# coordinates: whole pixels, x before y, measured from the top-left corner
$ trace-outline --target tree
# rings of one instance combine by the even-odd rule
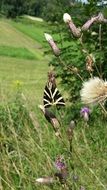
[[[25,13],[26,12],[27,2],[28,1],[22,0],[10,0],[12,1],[8,0],[2,0],[1,5],[1,9],[2,13],[8,17],[9,19],[9,17],[14,18],[17,16],[18,16]]]

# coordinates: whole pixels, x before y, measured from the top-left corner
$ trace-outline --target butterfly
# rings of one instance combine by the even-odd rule
[[[45,109],[46,108],[54,105],[59,106],[65,106],[65,102],[59,91],[56,86],[55,77],[53,74],[54,73],[49,73],[48,76],[48,82],[45,87],[44,92],[43,101]]]

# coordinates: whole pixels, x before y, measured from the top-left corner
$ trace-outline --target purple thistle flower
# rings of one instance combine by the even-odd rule
[[[55,164],[55,168],[56,166],[57,170],[61,171],[66,168],[66,166],[64,162],[62,157],[60,156],[56,159]]]
[[[85,121],[88,121],[89,119],[90,109],[87,107],[83,107],[80,112],[81,116],[83,117]]]

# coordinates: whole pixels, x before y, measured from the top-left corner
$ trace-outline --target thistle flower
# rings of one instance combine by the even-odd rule
[[[98,15],[98,17],[97,22],[102,23],[102,22],[107,23],[107,19],[104,18],[104,15],[100,12]]]
[[[56,170],[62,171],[65,167],[66,169],[66,166],[64,162],[63,163],[63,159],[60,155],[56,160],[55,163],[55,167],[58,169]]]
[[[107,82],[103,80],[98,77],[94,77],[83,83],[83,87],[80,93],[82,102],[85,104],[91,104],[95,103],[93,104],[104,102],[107,98]]]
[[[68,13],[64,13],[63,18],[64,22],[68,25],[72,33],[75,37],[80,37],[81,33],[80,34],[80,29],[77,28],[73,22],[71,17]]]
[[[54,131],[55,131],[55,135],[58,137],[61,137],[59,129],[60,124],[58,120],[54,114],[50,111],[49,112],[48,108],[46,108],[42,105],[37,106],[40,108],[48,122],[51,123],[52,126]]]
[[[90,28],[93,23],[97,21],[98,17],[98,16],[94,17],[93,17],[90,19],[83,25],[81,29],[83,30],[81,31],[86,31]]]
[[[73,131],[75,127],[75,123],[72,119],[67,130],[67,132],[68,140],[71,141],[73,136]]]
[[[53,51],[56,56],[59,56],[60,54],[60,50],[57,46],[52,37],[52,36],[46,33],[44,34],[46,39],[46,40],[49,44]]]
[[[55,173],[55,176],[58,177],[58,178],[60,182],[61,183],[65,183],[68,173],[66,164],[64,162],[62,157],[60,156],[56,159],[55,164],[55,166],[59,172]]]
[[[86,70],[90,72],[92,72],[93,71],[93,67],[95,60],[94,56],[91,54],[89,54],[86,58]]]
[[[85,121],[88,121],[89,119],[90,109],[87,107],[85,107],[81,109],[80,113],[82,117],[83,117]]]

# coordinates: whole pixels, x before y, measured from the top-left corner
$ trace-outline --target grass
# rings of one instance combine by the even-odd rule
[[[38,104],[42,103],[43,89],[47,79],[46,78],[46,74],[48,67],[46,62],[38,60],[31,60],[19,59],[8,57],[6,57],[0,56],[0,82],[1,90],[0,92],[1,96],[1,100],[6,101],[4,100],[12,96],[16,93],[17,85],[18,80],[21,85],[21,89],[22,88],[24,92],[27,96],[29,100],[30,101],[36,104]]]
[[[53,110],[56,114],[61,124],[60,130],[63,138],[59,139],[56,137],[51,125],[46,120],[42,112],[38,109],[38,104],[42,104],[43,94],[44,87],[47,79],[48,63],[48,58],[43,56],[43,52],[41,48],[43,45],[43,33],[46,29],[44,23],[34,22],[23,20],[16,22],[9,20],[1,19],[0,22],[1,26],[0,31],[0,190],[51,190],[61,190],[65,189],[80,190],[81,185],[87,190],[107,190],[107,177],[106,173],[107,169],[107,157],[106,153],[107,147],[107,139],[106,135],[107,127],[106,119],[101,112],[101,110],[95,115],[91,114],[88,124],[89,126],[78,116],[78,118],[74,132],[72,144],[73,148],[72,152],[69,151],[69,144],[66,132],[73,114],[74,112],[73,108],[66,108],[62,110]],[[60,184],[58,180],[56,180],[55,184],[47,185],[41,185],[36,183],[37,178],[45,176],[53,176],[57,171],[54,165],[55,160],[58,155],[63,155],[68,168],[68,173],[69,173],[66,186]],[[36,59],[31,59],[33,55]],[[23,92],[24,96],[21,96]]]
[[[42,22],[34,21],[28,20],[30,19],[26,19],[22,18],[24,19],[18,19],[17,22],[12,21],[12,25],[17,29],[33,39],[37,42],[43,45],[43,46],[45,45],[44,32],[45,32],[47,27],[46,23]]]
[[[10,19],[9,21],[4,19],[1,19],[0,22],[1,27],[0,30],[0,45],[3,46],[7,46],[11,47],[10,46],[18,48],[19,47],[28,49],[29,51],[35,55],[38,59],[42,59],[43,57],[43,52],[41,48],[42,48],[41,44],[38,43],[28,36],[24,34],[18,30],[12,25],[12,21]],[[30,27],[29,25],[29,29],[30,31]]]
[[[5,46],[0,46],[0,55],[3,56],[13,57],[27,59],[36,59],[36,56],[31,52],[27,49],[25,48],[19,47]]]
[[[43,56],[42,44],[41,44],[29,37],[25,34],[21,32],[13,26],[13,21],[4,19],[1,19],[0,22],[1,27],[0,30],[0,75],[1,95],[1,100],[3,100],[7,97],[8,98],[15,94],[15,86],[18,80],[19,81],[20,81],[22,87],[27,95],[31,101],[38,103],[42,102],[42,95],[43,97],[42,88],[44,87],[46,80],[46,75],[48,67],[48,58]],[[31,26],[32,25],[28,24],[28,25],[30,31]],[[43,27],[40,29],[43,30]],[[18,24],[17,22],[16,25]],[[34,96],[32,95],[35,94]]]

